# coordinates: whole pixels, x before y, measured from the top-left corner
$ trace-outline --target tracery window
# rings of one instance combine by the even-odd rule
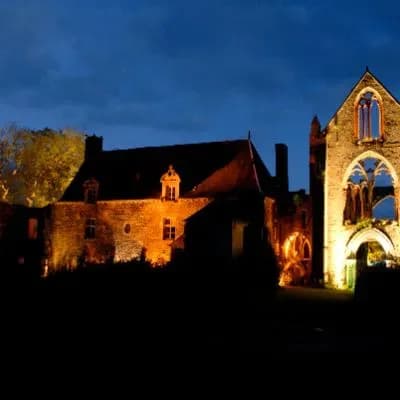
[[[282,267],[279,280],[281,285],[286,285],[293,284],[291,285],[304,284],[308,279],[311,272],[311,247],[309,239],[303,234],[299,232],[294,232],[288,237],[286,239],[282,248]]]
[[[368,91],[361,95],[356,107],[357,118],[356,131],[358,139],[362,141],[370,141],[383,138],[382,125],[382,108],[379,100],[376,94],[371,91]]]
[[[346,224],[354,224],[364,219],[382,219],[393,220],[397,219],[394,195],[393,179],[387,166],[384,160],[380,160],[372,157],[367,157],[357,162],[354,166],[347,181],[347,186],[344,190],[346,195],[345,207],[343,215],[343,222]]]

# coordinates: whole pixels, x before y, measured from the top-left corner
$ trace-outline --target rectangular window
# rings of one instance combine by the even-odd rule
[[[95,238],[96,224],[96,219],[92,218],[88,218],[86,221],[85,232],[84,238],[87,239],[93,239]]]
[[[33,240],[37,239],[38,237],[38,219],[36,218],[29,218],[28,221],[28,239]]]
[[[175,226],[172,225],[172,223],[171,219],[167,218],[164,218],[163,223],[163,240],[171,240],[175,239],[176,230]]]
[[[176,198],[176,190],[174,186],[171,186],[167,185],[166,188],[166,197],[165,195],[166,200],[175,200]]]

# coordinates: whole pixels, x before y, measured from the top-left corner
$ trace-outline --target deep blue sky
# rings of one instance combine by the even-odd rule
[[[275,170],[274,142],[283,142],[289,145],[290,189],[308,188],[308,143],[309,123],[316,113],[324,126],[367,66],[397,97],[400,93],[400,8],[397,1],[342,1],[318,0],[314,1],[198,0],[0,0],[0,126],[12,122],[35,129],[47,126],[56,129],[71,127],[87,133],[104,136],[105,149],[245,138],[249,129],[252,133],[252,139],[271,172]]]

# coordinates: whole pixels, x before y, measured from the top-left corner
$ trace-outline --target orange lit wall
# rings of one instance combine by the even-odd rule
[[[170,218],[176,228],[176,238],[183,234],[185,219],[206,205],[210,200],[206,198],[199,198],[189,199],[181,198],[176,201],[163,201],[159,199],[99,201],[95,204],[86,204],[82,202],[59,202],[52,205],[51,231],[51,253],[49,263],[50,269],[55,270],[66,267],[75,268],[78,264],[86,246],[86,260],[93,262],[104,262],[108,261],[119,262],[137,259],[144,253],[146,259],[155,265],[167,263],[171,258],[171,240],[163,240],[163,218]],[[87,218],[96,218],[96,239],[84,239],[85,223]],[[130,232],[125,229],[125,224],[130,224]]]
[[[265,218],[265,223],[268,233],[268,239],[273,248],[281,270],[283,270],[285,262],[285,257],[284,246],[288,239],[294,235],[301,235],[305,237],[310,245],[311,244],[312,226],[312,220],[311,203],[310,199],[307,195],[302,202],[288,211],[286,215],[280,216],[277,215],[277,205],[276,200],[268,197],[264,198]],[[307,265],[307,272],[308,276],[311,272],[311,265]],[[306,218],[304,222],[302,215],[304,211],[306,214]],[[311,246],[310,249],[312,253]]]

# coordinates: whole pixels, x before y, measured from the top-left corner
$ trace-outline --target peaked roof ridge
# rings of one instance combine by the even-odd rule
[[[254,178],[256,182],[257,188],[260,193],[262,193],[262,189],[261,187],[257,169],[254,155],[253,148],[254,147],[252,142],[251,141],[250,136],[250,132],[249,130],[248,141],[248,145],[250,156],[250,161],[252,165],[252,171],[254,175]]]
[[[82,198],[82,184],[89,177],[94,176],[100,183],[101,200],[132,198],[151,198],[159,196],[160,187],[160,177],[168,166],[172,164],[179,174],[182,180],[180,192],[184,194],[234,161],[243,157],[244,152],[249,153],[249,139],[230,140],[161,146],[156,146],[118,150],[103,151],[97,157],[87,158],[63,196],[63,200],[78,200]],[[237,171],[240,176],[241,171]]]
[[[368,76],[372,77],[378,84],[382,86],[383,89],[392,97],[394,101],[400,105],[399,101],[390,91],[370,70],[368,66],[367,66],[365,71],[357,81],[352,87],[345,98],[340,104],[330,118],[322,130],[324,132],[341,108],[346,102],[352,94],[356,88],[365,77]]]
[[[103,150],[103,153],[121,152],[127,152],[137,150],[152,150],[156,149],[175,148],[180,148],[192,146],[197,146],[217,144],[226,144],[243,142],[247,143],[247,139],[229,139],[223,140],[203,142],[197,142],[181,143],[161,145],[151,146],[146,146],[132,147],[124,149],[117,149]]]

